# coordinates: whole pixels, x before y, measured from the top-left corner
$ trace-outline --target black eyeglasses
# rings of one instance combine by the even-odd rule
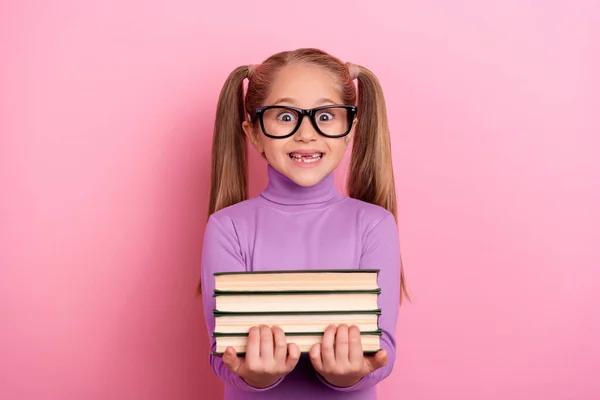
[[[258,117],[264,135],[271,138],[281,139],[289,137],[295,134],[299,128],[305,116],[309,117],[312,124],[316,131],[323,136],[330,138],[336,138],[343,137],[349,134],[352,127],[352,123],[357,112],[357,106],[341,105],[327,105],[309,109],[304,109],[287,106],[267,106],[256,108],[256,116]]]

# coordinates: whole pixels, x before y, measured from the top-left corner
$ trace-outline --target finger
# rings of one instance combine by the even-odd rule
[[[287,372],[288,371],[290,371],[294,369],[298,362],[300,358],[301,353],[299,348],[295,343],[291,343],[287,345],[287,353],[288,353],[286,362],[285,363]]]
[[[260,325],[260,358],[264,360],[273,360],[273,334],[270,328],[265,325]]]
[[[342,365],[349,363],[349,334],[347,325],[343,324],[338,326],[335,337],[335,358],[337,363],[342,363]]]
[[[356,325],[352,325],[349,329],[349,360],[351,364],[360,365],[363,361],[363,351],[360,330]]]
[[[253,362],[257,361],[260,357],[260,332],[259,328],[254,326],[250,328],[248,336],[248,340],[246,352],[246,358],[249,362]]]
[[[231,347],[227,347],[222,357],[224,364],[233,372],[237,374],[242,363],[242,359],[237,356],[235,349]]]
[[[323,364],[321,350],[321,344],[317,343],[313,345],[309,351],[309,357],[313,366],[319,372],[323,372]]]
[[[365,358],[365,364],[367,369],[366,373],[370,373],[386,365],[388,361],[388,356],[386,350],[379,350],[375,355],[371,356]]]
[[[283,365],[286,363],[287,347],[287,340],[284,332],[280,327],[274,326],[272,330],[274,341],[274,358],[278,365]]]
[[[321,356],[323,364],[323,368],[326,370],[334,368],[336,362],[335,357],[335,350],[334,345],[336,329],[335,325],[329,325],[325,330],[323,336],[321,347]]]

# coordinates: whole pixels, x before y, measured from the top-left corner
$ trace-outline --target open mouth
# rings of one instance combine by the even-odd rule
[[[293,152],[288,154],[289,156],[293,161],[305,163],[311,163],[319,161],[324,155],[325,154],[320,152],[308,153],[297,153]]]

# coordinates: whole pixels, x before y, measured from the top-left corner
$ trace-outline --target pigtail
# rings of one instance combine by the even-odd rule
[[[397,202],[392,160],[392,154],[386,107],[383,91],[378,79],[371,71],[364,67],[351,64],[349,67],[351,76],[358,79],[358,120],[354,137],[348,177],[347,187],[349,196],[364,201],[381,206],[393,214],[394,218],[398,223]],[[401,261],[401,300],[404,295],[410,300],[407,290],[404,275],[404,269]]]
[[[247,199],[248,195],[247,172],[247,156],[246,137],[243,131],[242,124],[245,119],[245,113],[243,97],[243,80],[248,77],[248,66],[242,66],[235,69],[228,77],[220,93],[217,106],[212,145],[211,176],[210,196],[208,214],[210,215],[219,210]]]
[[[208,212],[209,216],[219,210],[247,199],[248,195],[247,172],[247,157],[246,136],[243,131],[242,124],[245,119],[245,113],[243,97],[243,80],[249,76],[249,66],[240,66],[229,75],[222,89],[218,100],[212,142],[210,194]],[[201,281],[197,286],[197,293],[201,295]]]

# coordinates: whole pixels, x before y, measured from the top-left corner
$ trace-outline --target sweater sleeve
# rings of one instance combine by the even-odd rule
[[[400,256],[399,236],[396,223],[393,216],[390,212],[372,228],[366,235],[359,267],[361,269],[380,269],[378,280],[381,291],[378,301],[381,312],[379,320],[379,326],[382,332],[381,341],[381,348],[387,351],[388,363],[384,366],[364,377],[355,385],[348,387],[339,387],[331,385],[320,376],[322,382],[333,389],[340,391],[358,391],[374,386],[391,374],[396,360],[396,339],[395,335],[398,317],[399,307],[401,261]]]
[[[268,390],[278,385],[281,380],[266,388],[256,388],[250,385],[227,367],[220,356],[212,354],[216,348],[216,339],[212,336],[215,326],[215,319],[213,313],[216,306],[216,302],[213,296],[215,285],[214,272],[223,272],[246,271],[246,265],[241,252],[238,238],[232,221],[225,219],[222,223],[213,215],[209,219],[205,230],[202,257],[202,276],[201,280],[204,312],[206,324],[210,341],[210,350],[209,361],[212,370],[219,379],[238,390],[258,392]]]

